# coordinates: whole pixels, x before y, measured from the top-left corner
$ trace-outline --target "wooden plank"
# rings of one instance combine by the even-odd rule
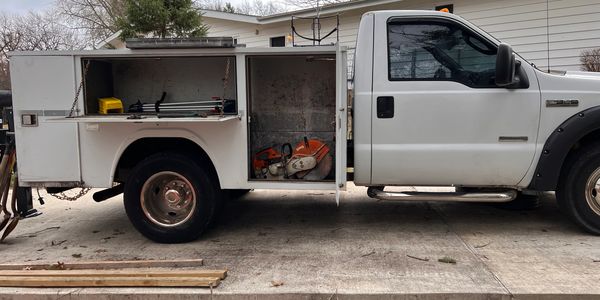
[[[55,270],[66,269],[70,270],[91,269],[115,269],[138,268],[168,268],[191,267],[203,266],[203,259],[188,259],[186,260],[144,260],[122,261],[96,261],[84,262],[66,263],[44,264],[0,264],[0,270],[22,270],[26,269],[35,270]]]
[[[0,276],[0,286],[3,287],[215,287],[219,285],[220,279],[216,277],[212,278],[166,277],[70,277],[56,277]]]
[[[192,277],[196,278],[203,277],[207,277],[225,279],[227,275],[227,270],[132,270],[51,270],[6,270],[1,273],[0,276],[4,277],[11,276],[34,277]]]

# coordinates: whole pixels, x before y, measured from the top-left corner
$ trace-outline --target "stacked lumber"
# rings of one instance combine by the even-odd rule
[[[0,287],[7,287],[207,287],[214,288],[227,276],[227,270],[174,269],[184,267],[195,267],[202,264],[202,260],[179,260],[175,261],[155,260],[137,261],[113,261],[66,263],[48,265],[38,264],[31,265],[21,264],[10,264],[0,265]]]

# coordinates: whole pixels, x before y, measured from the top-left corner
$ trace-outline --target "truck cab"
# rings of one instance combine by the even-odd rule
[[[536,150],[541,107],[540,94],[535,68],[519,57],[516,64],[515,84],[497,85],[496,80],[496,64],[499,42],[473,25],[453,14],[433,12],[399,12],[387,11],[366,14],[362,19],[357,43],[354,111],[356,183],[367,185],[425,185],[502,186],[527,187],[528,171],[532,166]]]
[[[557,191],[558,200],[570,216],[588,231],[599,233],[600,217],[597,190],[600,168],[596,138],[599,132],[600,75],[582,72],[543,72],[512,51],[510,46],[502,43],[473,24],[454,14],[431,11],[378,11],[365,14],[360,23],[355,61],[354,123],[355,184],[374,187],[369,194],[376,197],[406,200],[431,198],[432,196],[383,193],[383,186],[394,185],[429,186],[454,186],[463,191],[509,189],[515,191]],[[508,194],[489,193],[489,200],[505,201],[515,197]],[[460,194],[439,196],[441,200],[461,199]],[[467,192],[461,200],[468,201],[474,195]]]

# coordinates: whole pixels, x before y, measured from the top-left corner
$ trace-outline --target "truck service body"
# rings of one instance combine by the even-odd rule
[[[126,212],[138,230],[158,242],[180,242],[192,240],[201,234],[218,208],[218,202],[235,192],[253,189],[335,189],[337,198],[350,178],[358,186],[369,186],[369,196],[382,199],[510,202],[523,191],[556,191],[559,204],[583,229],[600,234],[600,202],[595,194],[600,172],[600,75],[582,72],[542,72],[512,51],[510,47],[457,15],[432,11],[377,11],[364,14],[360,23],[353,66],[352,101],[348,102],[347,49],[340,46],[276,48],[157,49],[30,52],[11,53],[11,72],[19,182],[23,186],[56,188],[89,187],[113,188],[115,182],[124,186]],[[252,159],[261,147],[270,146],[277,139],[301,146],[303,135],[323,141],[333,158],[331,174],[315,181],[284,175],[277,180],[254,177]],[[236,107],[234,114],[160,117],[156,114],[99,114],[93,105],[102,91],[112,91],[133,103],[143,96],[157,98],[162,89],[182,99],[200,95],[235,99]],[[456,186],[453,193],[420,193],[384,192],[384,186]],[[284,101],[290,95],[302,98],[300,106]],[[283,146],[280,168],[289,163]]]

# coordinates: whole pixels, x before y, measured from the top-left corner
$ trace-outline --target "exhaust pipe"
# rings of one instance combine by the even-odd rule
[[[451,202],[489,202],[496,203],[509,202],[513,200],[517,197],[517,190],[511,190],[471,192],[387,192],[383,190],[383,187],[369,187],[367,193],[369,197],[381,200],[404,201],[428,201]]]
[[[123,193],[124,189],[124,184],[119,184],[115,186],[111,188],[110,188],[97,192],[93,194],[93,198],[95,202],[101,202],[107,200],[120,194]]]

